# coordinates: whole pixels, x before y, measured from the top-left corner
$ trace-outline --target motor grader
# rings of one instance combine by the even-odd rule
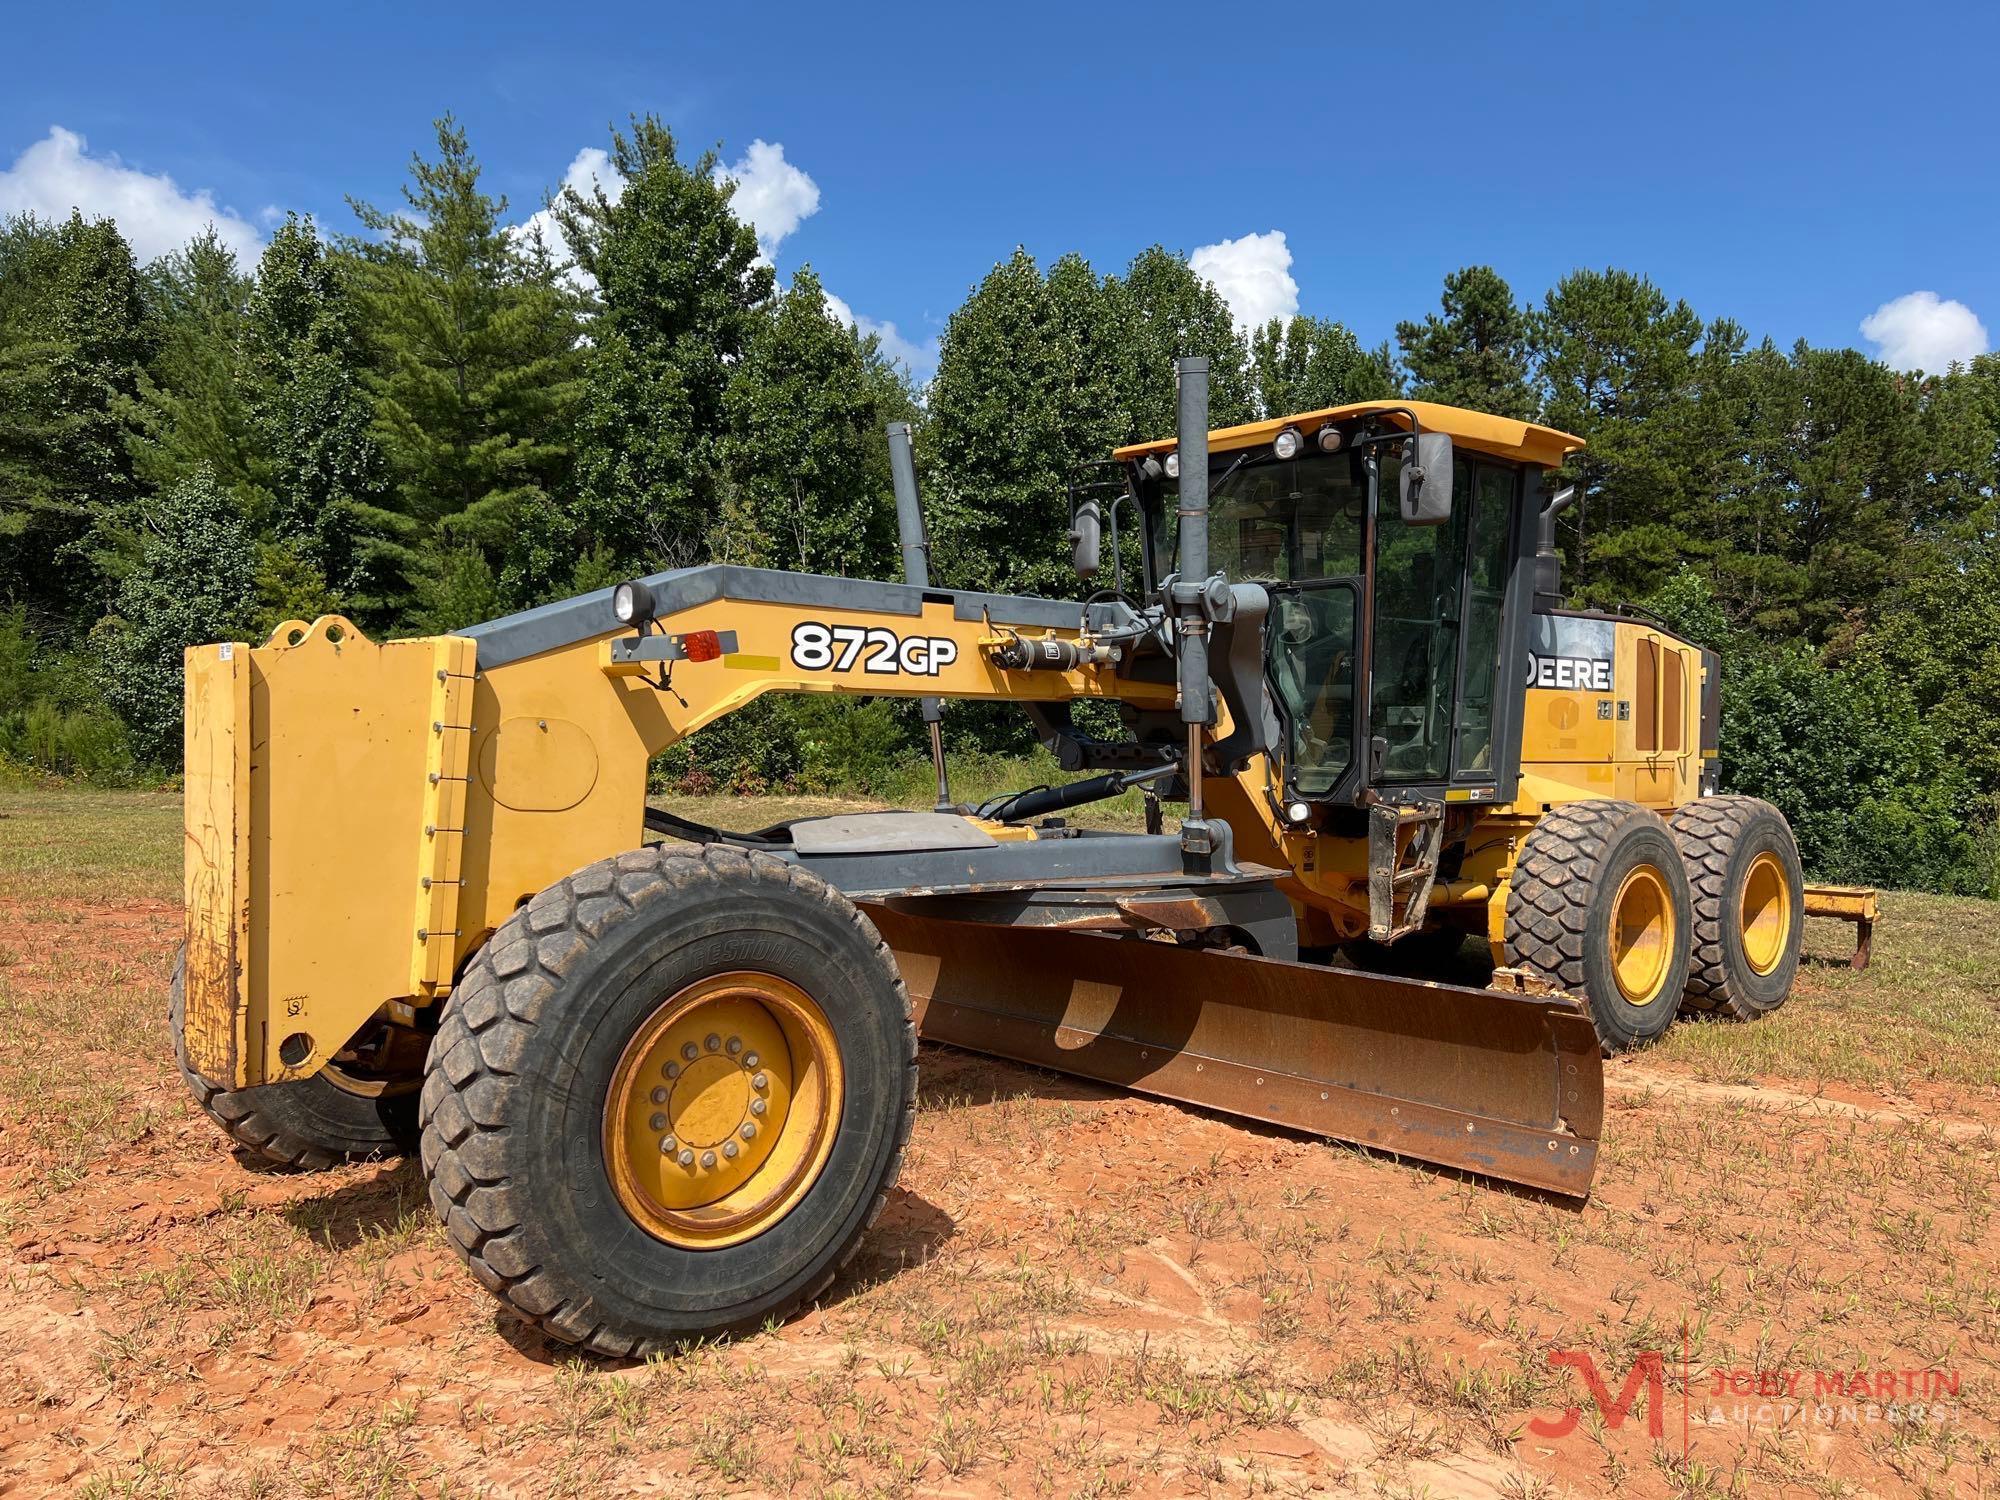
[[[202,1105],[240,1144],[302,1166],[417,1147],[451,1243],[489,1290],[551,1336],[619,1355],[760,1323],[817,1294],[852,1252],[894,1183],[913,1116],[918,1035],[1576,1198],[1588,1193],[1602,1120],[1601,1052],[1656,1038],[1681,1007],[1753,1018],[1784,1001],[1798,960],[1803,885],[1789,829],[1768,805],[1713,793],[1717,662],[1645,617],[1561,608],[1549,476],[1578,440],[1537,425],[1413,401],[1365,402],[1211,433],[1205,360],[1180,361],[1178,438],[1121,449],[1072,499],[1072,561],[1099,585],[1083,602],[969,592],[931,583],[907,428],[889,433],[907,581],[876,582],[715,565],[674,570],[436,637],[375,643],[335,616],[186,654],[186,948],[170,1001],[180,1062]],[[672,743],[771,691],[915,696],[931,729],[939,805],[723,831],[647,806],[647,762]],[[959,699],[1018,703],[1076,780],[962,808],[952,799],[937,718]],[[1482,936],[1497,967],[1484,988],[1376,973],[1382,949],[1458,946]],[[1137,785],[1149,793],[1146,833],[1072,827],[1065,810]],[[1166,831],[1160,800],[1186,801],[1178,829]]]

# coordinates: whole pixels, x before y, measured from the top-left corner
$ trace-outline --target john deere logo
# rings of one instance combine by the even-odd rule
[[[1544,656],[1531,654],[1528,686],[1535,688],[1604,692],[1611,692],[1613,680],[1613,663],[1607,659],[1561,656]]]

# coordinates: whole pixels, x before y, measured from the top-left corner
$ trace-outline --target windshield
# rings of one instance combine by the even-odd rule
[[[1359,575],[1367,502],[1367,473],[1358,454],[1317,454],[1280,462],[1259,451],[1256,455],[1221,455],[1212,462],[1209,507],[1209,566],[1236,580],[1289,583]],[[1165,482],[1153,519],[1155,556],[1168,572],[1177,553],[1177,484]]]

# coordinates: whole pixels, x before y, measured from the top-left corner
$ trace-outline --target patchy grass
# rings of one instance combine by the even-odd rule
[[[1822,919],[1807,922],[1806,957],[1792,1000],[1757,1025],[1705,1024],[1674,1027],[1656,1053],[1661,1060],[1686,1064],[1705,1080],[1747,1082],[1761,1075],[1895,1090],[1923,1082],[2000,1088],[2000,903],[1892,891],[1884,894],[1871,965],[1859,973],[1846,966],[1855,941],[1850,925]]]
[[[839,1494],[1905,1495],[1974,1493],[2000,1465],[2000,1084],[1993,1072],[2000,942],[1985,903],[1890,895],[1869,972],[1811,964],[1793,1003],[1760,1026],[1684,1026],[1646,1057],[1615,1063],[1597,1191],[1582,1207],[939,1048],[924,1052],[919,1111],[899,1190],[820,1306],[758,1335],[635,1364],[578,1358],[501,1315],[443,1241],[413,1162],[295,1175],[247,1168],[185,1098],[161,1033],[162,990],[178,933],[177,799],[166,793],[0,792],[0,1325],[0,1406],[10,1420],[0,1474],[28,1494],[207,1496],[791,1492]],[[1707,1395],[1717,1378],[1769,1371],[1954,1371],[1948,1419],[1915,1427],[1748,1418]],[[1662,1351],[1664,1439],[1602,1420],[1578,1378],[1550,1358],[1587,1352],[1616,1393],[1635,1357]],[[741,828],[850,805],[826,799],[673,800],[682,814]],[[1577,1404],[1576,1431],[1551,1439],[1529,1427]],[[1851,931],[1828,924],[1811,949],[1844,960]]]

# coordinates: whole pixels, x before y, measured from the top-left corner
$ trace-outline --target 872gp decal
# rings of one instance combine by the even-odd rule
[[[859,662],[862,670],[870,674],[935,676],[958,659],[958,643],[950,638],[913,635],[903,637],[884,627],[837,626],[805,620],[794,627],[791,637],[791,657],[793,665],[805,671],[850,671]]]

